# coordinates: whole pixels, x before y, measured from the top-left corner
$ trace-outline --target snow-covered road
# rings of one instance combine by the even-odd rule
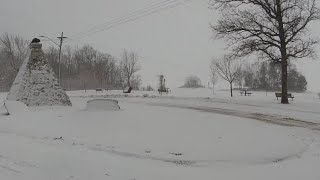
[[[179,108],[199,111],[217,114],[221,114],[231,116],[246,118],[265,122],[279,125],[286,126],[300,127],[309,129],[314,130],[320,130],[320,123],[301,120],[286,116],[268,113],[263,114],[261,113],[256,113],[245,111],[237,110],[230,108],[220,108],[214,107],[213,108],[211,104],[204,105],[206,104],[198,105],[186,105],[183,103],[176,102],[175,104],[174,102],[168,103],[162,103],[162,102],[158,100],[155,102],[144,102],[144,104],[147,104],[153,106],[169,107],[174,108]],[[141,103],[141,101],[132,101],[132,100],[128,102],[135,103]]]

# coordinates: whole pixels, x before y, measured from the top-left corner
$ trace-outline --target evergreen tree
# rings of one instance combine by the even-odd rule
[[[259,71],[259,83],[258,88],[261,89],[267,89],[268,87],[268,83],[267,79],[268,79],[267,75],[268,77],[267,72],[267,65],[264,61],[264,63],[262,63]]]
[[[269,64],[268,70],[269,84],[270,90],[276,91],[274,90],[279,90],[281,86],[281,82],[280,75],[281,75],[280,68],[279,64],[271,62]]]
[[[280,91],[281,89],[281,72],[280,65],[272,62],[268,64],[266,63],[258,64],[254,64],[250,67],[248,67],[245,69],[243,74],[245,83],[244,81],[245,86],[253,89],[260,90],[264,90],[269,89],[273,91]],[[290,64],[288,70],[288,90],[292,92],[302,92],[307,90],[307,83],[306,79],[297,69],[293,64]],[[254,69],[259,69],[256,71],[252,70]]]
[[[307,83],[306,79],[301,73],[297,71],[297,69],[294,65],[290,65],[289,67],[288,74],[288,89],[289,91],[298,92],[302,92],[307,90]]]

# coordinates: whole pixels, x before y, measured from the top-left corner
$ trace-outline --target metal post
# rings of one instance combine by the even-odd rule
[[[61,52],[63,40],[64,38],[68,38],[63,36],[63,32],[62,32],[60,37],[56,37],[59,39],[60,39],[59,52],[59,60],[58,73],[59,85],[61,85]]]
[[[61,84],[61,65],[60,67],[61,61],[61,53],[62,39],[61,39],[59,48],[59,52],[58,67],[58,80],[59,78],[58,82],[60,86]]]
[[[59,55],[58,64],[59,62],[58,69],[58,84],[61,85],[61,55],[62,47],[63,39],[68,38],[63,36],[63,32],[62,32],[60,37],[56,37],[59,39],[60,39],[60,44],[56,43],[55,41],[48,37],[44,36],[38,36],[41,37],[46,38],[48,39],[59,47]]]

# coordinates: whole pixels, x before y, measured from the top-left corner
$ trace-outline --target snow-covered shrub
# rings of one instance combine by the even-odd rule
[[[149,97],[149,94],[143,94],[143,97]]]

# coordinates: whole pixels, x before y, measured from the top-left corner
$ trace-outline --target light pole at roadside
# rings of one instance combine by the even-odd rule
[[[62,32],[60,37],[56,37],[59,39],[60,39],[60,44],[56,43],[55,41],[50,38],[46,36],[40,36],[38,37],[46,38],[52,42],[59,47],[59,52],[58,67],[58,82],[60,86],[61,84],[61,66],[60,68],[61,64],[61,51],[62,47],[63,39],[68,38],[63,36],[63,32]]]

